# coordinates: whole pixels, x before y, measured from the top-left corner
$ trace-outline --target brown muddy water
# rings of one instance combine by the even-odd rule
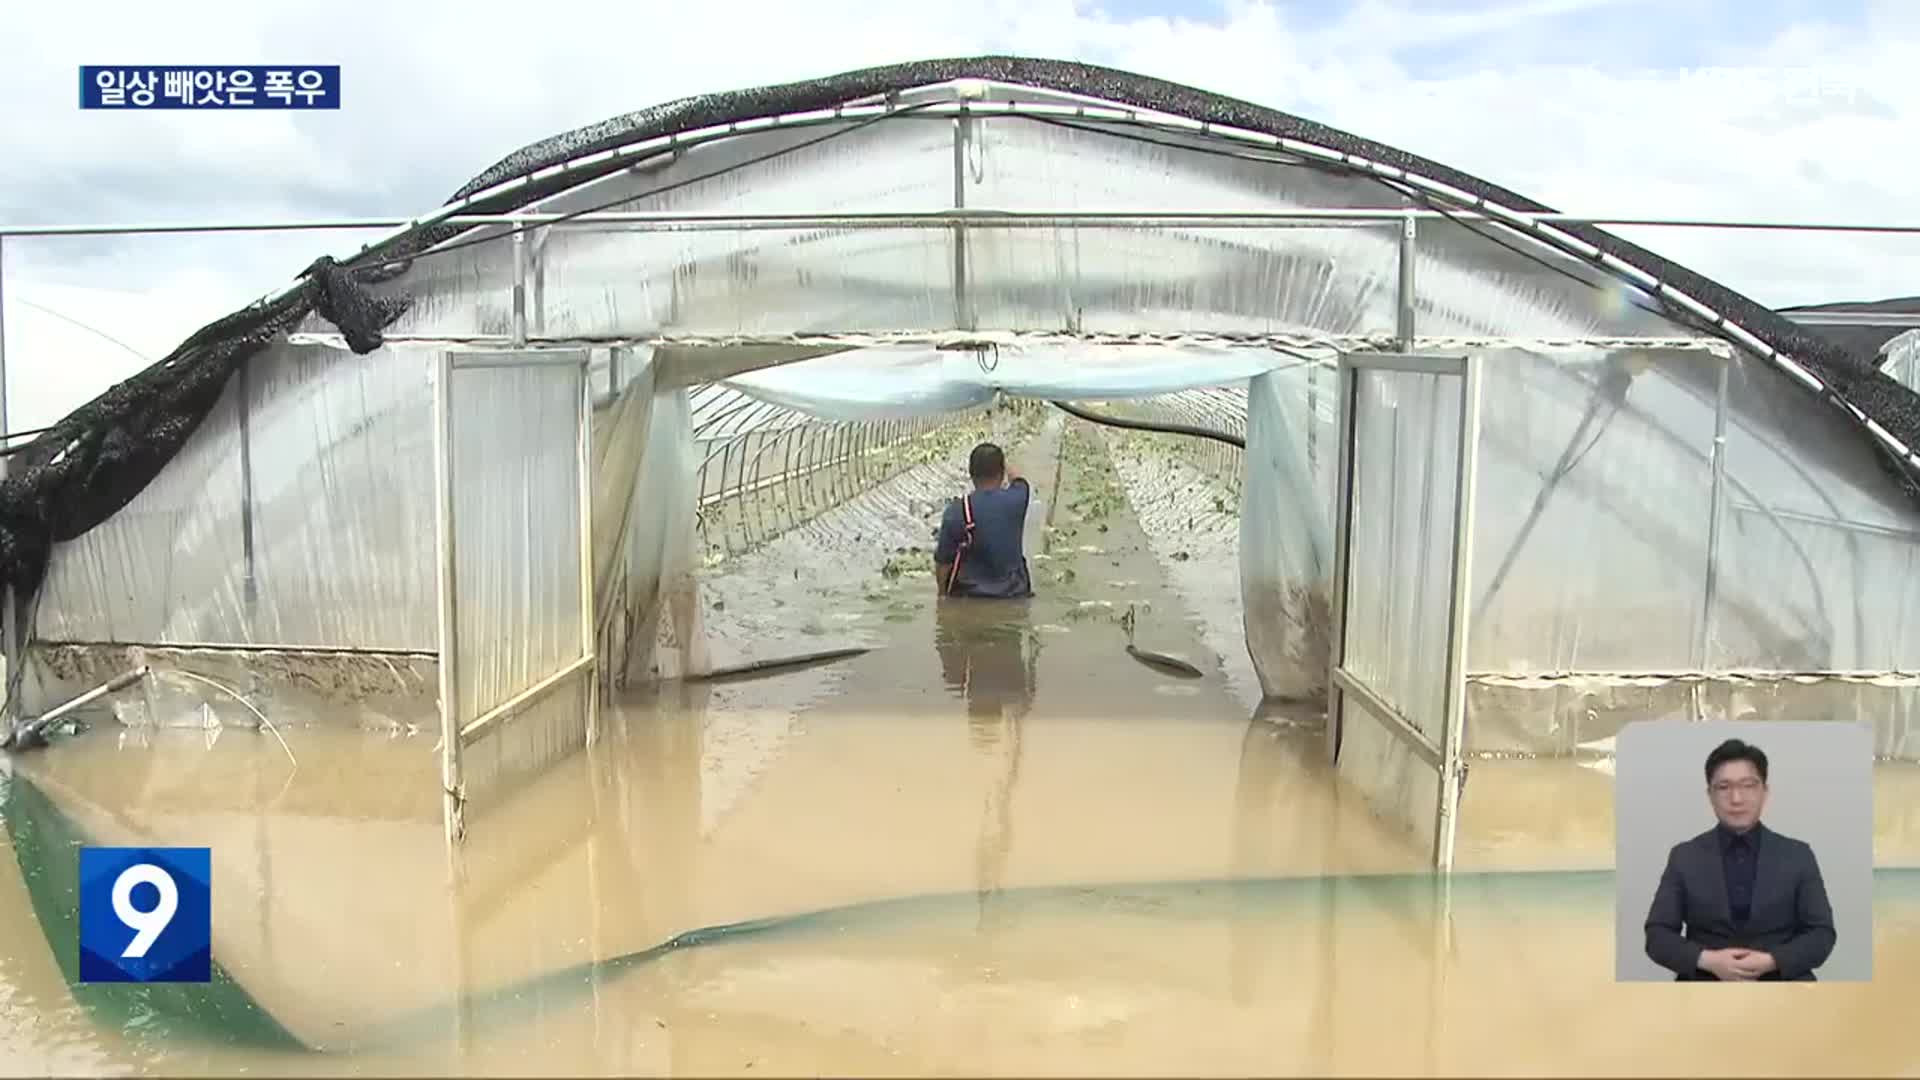
[[[1441,896],[1412,850],[1327,778],[1319,718],[1254,708],[1257,686],[1228,646],[1237,609],[1215,566],[1225,534],[1175,514],[1134,514],[1099,435],[1052,423],[1021,444],[1015,458],[1045,495],[1030,526],[1040,596],[1027,603],[938,604],[915,546],[949,473],[897,485],[726,567],[705,590],[717,662],[854,642],[877,647],[856,660],[741,683],[678,683],[610,706],[601,742],[496,803],[473,807],[464,881],[448,888],[433,740],[314,726],[285,731],[297,767],[263,734],[97,727],[0,772],[0,1072],[11,1074],[331,1075],[806,1074],[1912,1074],[1920,1059],[1903,1028],[1920,981],[1920,873],[1882,870],[1877,885],[1875,983],[1715,989],[1614,983],[1612,877],[1601,868],[1611,840],[1610,784],[1575,765],[1523,761],[1477,773],[1464,872]],[[76,986],[69,980],[71,844],[79,840],[212,846],[215,954],[227,977],[203,989]],[[1127,658],[1115,616],[1134,605],[1140,645],[1193,660],[1205,676],[1180,680]],[[798,581],[791,570],[823,549],[874,553],[891,567],[877,576],[845,557]]]

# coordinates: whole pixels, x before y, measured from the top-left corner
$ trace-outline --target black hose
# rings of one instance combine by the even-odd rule
[[[1187,425],[1136,420],[1096,413],[1055,399],[1049,403],[1072,416],[1094,423],[1113,427],[1159,433],[1182,435],[1209,439],[1227,444],[1245,450],[1246,439],[1228,433]]]
[[[770,674],[805,665],[822,663],[866,654],[873,650],[863,647],[850,647],[810,652],[796,655],[768,658],[715,669],[707,672],[688,675],[686,681],[717,681],[763,673]]]

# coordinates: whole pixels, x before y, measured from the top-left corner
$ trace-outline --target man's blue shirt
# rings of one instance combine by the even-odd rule
[[[1023,550],[1024,531],[1031,492],[1025,479],[1014,479],[1005,488],[976,490],[966,497],[971,500],[974,526],[970,543],[967,539],[965,510],[962,499],[953,500],[945,509],[937,540],[934,558],[936,565],[950,565],[958,555],[960,564],[950,595],[1001,598],[1031,597],[1032,593],[1030,574]]]

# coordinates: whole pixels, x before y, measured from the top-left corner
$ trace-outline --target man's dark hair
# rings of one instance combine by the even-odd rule
[[[1720,767],[1734,761],[1747,761],[1753,765],[1763,784],[1767,781],[1769,768],[1767,755],[1760,749],[1739,739],[1735,738],[1724,741],[1709,754],[1705,763],[1706,780],[1711,783],[1715,774]]]
[[[1000,447],[991,443],[981,443],[972,450],[969,460],[969,475],[975,482],[992,480],[1004,475],[1006,466],[1004,453]]]

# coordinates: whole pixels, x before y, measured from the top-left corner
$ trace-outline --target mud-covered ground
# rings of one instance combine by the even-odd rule
[[[1023,414],[990,434],[1004,441],[1012,464],[1035,488],[1026,537],[1037,597],[1028,602],[941,603],[932,574],[931,550],[940,512],[966,485],[964,439],[946,460],[919,465],[763,547],[708,570],[702,582],[702,611],[713,667],[852,644],[875,650],[855,660],[748,682],[715,685],[708,768],[720,789],[743,790],[813,713],[894,713],[911,723],[991,700],[1042,724],[1052,717],[1180,716],[1194,723],[1243,723],[1259,699],[1242,647],[1235,651],[1238,599],[1220,584],[1237,578],[1214,510],[1210,530],[1182,530],[1165,509],[1182,507],[1202,489],[1173,461],[1157,472],[1139,449],[1131,468],[1136,475],[1175,478],[1163,488],[1142,488],[1156,504],[1153,533],[1144,528],[1106,432],[1058,413]],[[1121,618],[1131,607],[1139,647],[1185,659],[1203,671],[1200,679],[1181,679],[1128,656]]]

